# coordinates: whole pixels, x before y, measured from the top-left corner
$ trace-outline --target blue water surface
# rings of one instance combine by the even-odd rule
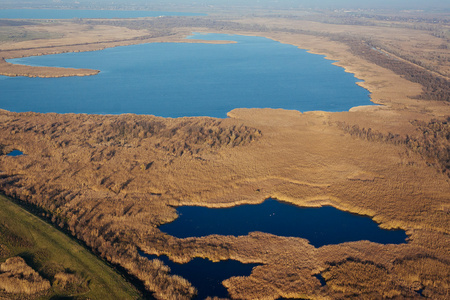
[[[100,51],[41,56],[8,60],[13,63],[32,65],[97,69],[101,71],[98,75],[82,77],[48,78],[0,77],[0,108],[17,112],[30,111],[41,112],[115,114],[126,113],[149,114],[166,117],[199,116],[226,117],[226,113],[235,108],[280,108],[304,111],[318,110],[331,111],[346,111],[355,106],[371,104],[368,91],[358,86],[355,77],[321,56],[311,54],[292,45],[284,44],[262,37],[216,34],[196,34],[193,38],[213,40],[231,40],[237,42],[228,44],[182,43],[154,43],[111,48]]]
[[[133,11],[119,10],[87,10],[65,9],[0,9],[0,19],[63,19],[86,18],[112,19],[113,18],[137,18],[148,17],[171,16],[203,16],[207,14],[196,13],[174,12],[146,11],[137,10]]]
[[[15,150],[17,149],[13,150],[6,154],[8,156],[14,156],[12,157],[23,155],[23,152],[19,150]]]
[[[202,300],[209,296],[214,297],[226,298],[229,296],[226,288],[222,285],[222,281],[235,276],[249,276],[251,273],[253,268],[259,264],[246,264],[233,260],[228,260],[216,262],[213,262],[207,259],[196,258],[185,264],[176,263],[170,260],[167,256],[163,255],[162,256],[150,255],[140,252],[140,255],[149,259],[160,259],[165,265],[169,266],[171,270],[171,274],[181,276],[189,281],[193,286],[197,288],[198,294],[194,299],[200,299]]]
[[[320,247],[324,245],[363,240],[386,244],[394,244],[405,243],[406,235],[404,230],[383,230],[368,217],[364,217],[341,211],[329,206],[317,208],[303,208],[274,200],[270,198],[261,204],[255,205],[243,205],[230,208],[222,208],[218,209],[193,206],[184,206],[176,208],[179,216],[175,221],[160,226],[160,230],[178,238],[195,237],[205,236],[214,234],[239,236],[246,235],[250,232],[259,231],[281,236],[306,238],[314,247]]]

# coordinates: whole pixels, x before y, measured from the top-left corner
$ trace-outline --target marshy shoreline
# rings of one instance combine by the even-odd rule
[[[426,297],[437,298],[445,296],[449,288],[449,213],[450,180],[438,153],[431,151],[449,143],[441,135],[446,129],[450,108],[446,101],[411,99],[422,93],[422,86],[351,51],[349,45],[311,34],[284,32],[262,32],[201,27],[180,27],[168,37],[140,38],[149,33],[141,29],[105,25],[108,21],[103,24],[77,24],[82,28],[93,26],[90,30],[122,36],[133,34],[136,40],[107,42],[82,46],[59,46],[50,51],[91,51],[102,47],[154,41],[176,42],[193,31],[256,35],[291,44],[328,57],[365,82],[359,83],[370,91],[372,102],[383,105],[356,108],[346,112],[333,113],[316,111],[303,113],[279,109],[235,109],[224,119],[196,117],[171,119],[142,115],[106,115],[15,113],[0,110],[0,144],[4,150],[18,149],[28,155],[16,157],[0,156],[0,188],[5,195],[40,206],[56,226],[64,227],[99,255],[137,278],[158,298],[190,299],[194,294],[190,283],[173,276],[160,263],[141,258],[138,249],[148,254],[165,255],[177,262],[185,262],[197,257],[218,261],[230,259],[259,264],[248,277],[234,277],[223,281],[231,297],[240,299],[349,297],[356,294],[369,297],[416,297],[419,289]],[[372,217],[383,228],[400,228],[407,231],[409,243],[397,245],[357,241],[315,248],[304,239],[254,232],[244,236],[211,236],[179,239],[161,232],[157,226],[174,220],[177,216],[175,207],[185,205],[213,207],[229,207],[244,203],[260,203],[271,196],[301,207],[330,205],[338,209]],[[18,43],[22,49],[36,42],[41,50],[20,50],[13,55],[48,54],[45,45],[55,46],[56,40]],[[292,24],[282,19],[266,18],[267,25]],[[308,23],[310,27],[324,26],[331,32],[341,30],[339,26]],[[242,19],[240,24],[259,24],[261,19]],[[426,138],[424,131],[435,132],[435,138]],[[327,285],[317,278],[318,273]]]

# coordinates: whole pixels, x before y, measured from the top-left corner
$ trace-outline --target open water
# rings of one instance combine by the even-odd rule
[[[217,262],[213,262],[207,259],[196,258],[185,264],[181,264],[173,262],[166,256],[148,255],[140,251],[140,255],[149,259],[158,259],[171,268],[171,274],[175,274],[181,276],[189,281],[194,286],[197,288],[198,293],[195,299],[200,299],[202,300],[209,296],[213,297],[228,298],[228,290],[222,285],[222,281],[235,276],[249,276],[251,273],[253,268],[259,264],[244,264],[238,261],[233,260],[229,260]]]
[[[368,91],[357,85],[357,79],[321,56],[308,53],[294,46],[280,43],[266,38],[223,34],[195,34],[192,38],[236,41],[230,44],[182,43],[154,43],[112,48],[100,51],[40,56],[8,60],[13,63],[38,66],[51,66],[96,69],[101,71],[98,75],[82,77],[47,78],[8,77],[0,76],[0,108],[17,112],[31,111],[39,112],[111,114],[132,113],[171,117],[194,116],[226,117],[226,113],[235,108],[280,108],[304,111],[318,110],[331,111],[346,111],[355,106],[371,104]]]
[[[231,44],[177,43],[156,43],[113,48],[95,52],[73,53],[14,59],[9,62],[30,65],[99,69],[100,75],[84,77],[50,78],[0,77],[0,108],[18,112],[28,111],[43,112],[117,114],[126,113],[149,114],[167,117],[198,116],[225,117],[227,112],[235,108],[246,107],[295,109],[301,111],[321,110],[328,111],[345,111],[355,106],[371,104],[368,91],[358,86],[356,78],[320,55],[314,55],[291,45],[283,44],[266,38],[218,34],[196,34],[190,38],[209,40],[227,40],[236,42]],[[261,231],[284,236],[294,236],[308,239],[311,244],[317,247],[350,241],[365,240],[381,243],[405,243],[406,234],[402,231],[382,231],[371,219],[342,212],[330,207],[304,209],[267,199],[262,205],[245,205],[227,209],[211,209],[199,207],[178,207],[180,217],[171,223],[160,226],[161,230],[178,237],[199,236],[218,234],[245,235],[252,231]],[[166,257],[159,257],[172,268],[172,273],[181,275],[192,282],[199,290],[199,299],[207,295],[224,297],[228,294],[220,282],[232,276],[249,275],[254,265],[247,265],[232,261],[215,263],[197,258],[187,265],[175,264]]]
[[[173,236],[181,238],[206,236],[214,234],[239,236],[246,235],[250,232],[259,231],[281,236],[285,236],[305,238],[315,247],[332,244],[336,244],[353,241],[366,240],[378,243],[389,244],[396,244],[405,243],[406,235],[404,230],[383,230],[370,218],[341,211],[329,206],[317,208],[305,208],[299,207],[271,199],[267,199],[263,204],[253,205],[243,205],[230,208],[211,208],[192,206],[184,206],[176,208],[179,216],[175,221],[160,226],[160,230]]]
[[[24,153],[19,150],[13,150],[5,155],[10,156],[14,156],[12,157],[23,155],[23,154]]]
[[[320,247],[324,245],[363,240],[386,244],[391,243],[396,244],[405,243],[407,236],[403,230],[383,230],[368,217],[360,216],[337,210],[332,207],[310,208],[302,208],[268,198],[263,204],[253,205],[243,205],[230,208],[221,208],[215,209],[192,206],[185,206],[176,208],[179,216],[175,221],[160,226],[161,230],[169,234],[180,238],[205,236],[215,234],[240,236],[255,231],[260,231],[277,235],[305,238],[315,247]],[[227,291],[220,282],[233,276],[248,276],[257,264],[244,264],[237,261],[228,260],[215,263],[206,259],[196,258],[186,264],[173,263],[167,256],[157,256],[140,253],[141,255],[150,259],[158,258],[171,268],[171,273],[179,275],[190,281],[199,291],[199,299],[203,299],[207,296],[227,297]],[[320,275],[315,275],[323,287],[327,284],[324,278]]]

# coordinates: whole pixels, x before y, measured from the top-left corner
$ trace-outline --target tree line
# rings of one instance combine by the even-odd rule
[[[446,174],[450,177],[450,116],[443,120],[438,120],[434,119],[429,122],[415,120],[410,122],[417,127],[418,135],[414,136],[410,135],[403,135],[392,133],[385,134],[370,128],[361,128],[357,125],[350,125],[345,122],[340,121],[335,124],[347,133],[353,136],[370,141],[383,142],[398,145],[403,145],[414,152],[418,153],[426,160],[428,164],[434,167],[439,171]]]

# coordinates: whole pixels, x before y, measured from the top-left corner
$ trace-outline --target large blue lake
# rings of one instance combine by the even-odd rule
[[[96,69],[101,71],[97,76],[54,78],[0,77],[0,108],[17,112],[30,111],[41,112],[115,114],[126,113],[149,114],[166,117],[199,116],[226,117],[226,113],[235,108],[280,108],[304,111],[318,110],[331,111],[345,111],[355,106],[371,104],[368,91],[358,86],[356,78],[320,55],[313,55],[292,45],[284,44],[262,37],[216,34],[196,34],[190,38],[209,40],[228,40],[237,42],[226,44],[185,43],[154,43],[112,48],[100,51],[40,56],[8,60],[13,63],[42,66],[52,66]]]
[[[143,11],[137,10],[133,11],[119,10],[87,10],[65,9],[0,9],[0,19],[63,19],[86,18],[98,18],[102,19],[123,18],[137,18],[148,17],[171,16],[195,16],[206,15],[204,14],[195,13],[173,12],[149,11]]]

